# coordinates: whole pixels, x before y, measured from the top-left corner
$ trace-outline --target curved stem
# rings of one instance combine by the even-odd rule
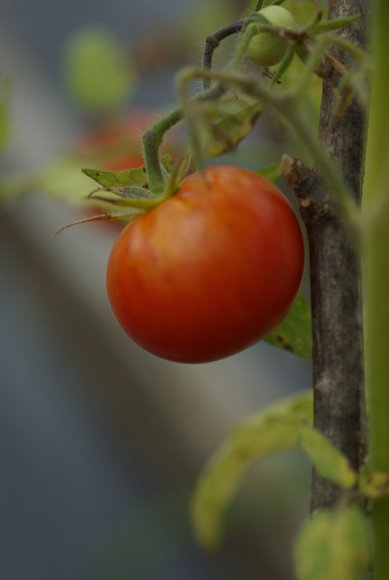
[[[164,179],[159,156],[159,148],[162,143],[165,133],[182,119],[184,115],[183,107],[181,106],[174,109],[164,117],[157,122],[143,134],[142,139],[143,152],[146,170],[148,178],[150,191],[157,195],[163,192],[166,185]],[[211,100],[222,95],[225,89],[220,85],[216,85],[206,91],[202,91],[187,100],[191,102]],[[185,74],[186,68],[179,76]]]
[[[206,38],[204,51],[203,56],[203,69],[208,70],[212,69],[212,65],[213,55],[215,50],[224,39],[234,34],[241,32],[245,21],[243,20],[239,20],[219,30]],[[211,78],[203,78],[203,88],[204,90],[208,89],[211,85]]]
[[[177,108],[155,124],[143,134],[142,139],[143,151],[146,170],[148,178],[150,191],[156,194],[163,192],[165,185],[159,157],[159,148],[162,142],[165,132],[182,119],[182,112],[181,108]]]

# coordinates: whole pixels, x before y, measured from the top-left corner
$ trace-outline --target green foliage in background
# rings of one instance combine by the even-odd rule
[[[295,565],[298,580],[355,580],[360,577],[360,572],[366,569],[370,561],[370,541],[367,520],[357,506],[346,506],[335,510],[319,510],[312,518],[304,524],[299,534],[295,549]]]
[[[128,56],[124,54],[118,39],[106,29],[95,27],[86,27],[77,31],[68,39],[64,49],[64,75],[66,84],[70,94],[77,105],[89,111],[102,113],[111,112],[126,103],[133,93],[136,87],[136,72]]]

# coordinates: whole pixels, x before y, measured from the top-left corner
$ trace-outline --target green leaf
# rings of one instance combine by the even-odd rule
[[[357,475],[351,467],[347,458],[337,449],[332,444],[326,437],[312,427],[301,427],[301,435],[300,442],[302,447],[314,465],[320,475],[341,487],[345,489],[349,489],[353,487],[357,480]]]
[[[335,511],[327,510],[322,510],[316,513],[312,518],[304,524],[298,536],[294,553],[295,566],[298,580],[355,580],[358,576],[368,565],[370,560],[368,527],[366,519],[356,506],[348,506],[340,510]]]
[[[269,181],[273,183],[277,183],[281,177],[282,175],[281,163],[276,163],[257,170],[257,173]]]
[[[359,487],[362,493],[366,496],[373,499],[378,499],[382,497],[389,497],[389,474],[382,472],[376,472],[370,473],[367,471],[362,471],[360,474],[359,483]]]
[[[60,199],[77,204],[88,204],[87,197],[90,191],[90,181],[81,171],[80,161],[70,156],[66,156],[57,160],[48,167],[36,180],[37,186],[46,194],[52,197]]]
[[[271,344],[287,350],[305,358],[311,358],[312,354],[311,319],[310,309],[303,295],[299,293],[290,311],[280,324],[269,334],[263,339],[267,342]]]
[[[217,548],[220,542],[223,514],[230,503],[249,466],[255,461],[273,453],[294,447],[298,444],[301,424],[311,424],[313,414],[312,393],[305,392],[285,401],[281,401],[253,416],[235,428],[232,433],[211,458],[199,480],[191,502],[191,516],[196,535],[203,546],[211,550]]]
[[[136,85],[136,76],[134,68],[128,58],[124,53],[118,40],[107,29],[93,26],[83,28],[75,32],[68,40],[65,46],[64,57],[64,73],[68,88],[76,103],[80,106],[95,112],[109,112],[124,104],[132,94]]]
[[[107,171],[83,168],[82,172],[95,181],[104,188],[125,187],[145,187],[147,184],[147,176],[143,167],[138,168],[134,168],[116,171]]]

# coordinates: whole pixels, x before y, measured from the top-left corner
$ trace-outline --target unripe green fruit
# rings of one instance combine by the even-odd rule
[[[278,64],[285,55],[288,44],[286,40],[282,38],[276,33],[262,32],[254,36],[250,41],[247,52],[248,57],[256,64],[260,66],[272,66]],[[295,22],[291,13],[286,9],[281,6],[268,6],[257,12],[266,18],[271,25],[288,28],[294,26]]]
[[[101,113],[111,112],[120,109],[133,93],[136,87],[136,74],[131,62],[123,53],[122,47],[118,39],[107,29],[93,26],[86,26],[75,32],[68,38],[64,52],[64,70],[67,87],[75,102],[81,107],[92,112]]]

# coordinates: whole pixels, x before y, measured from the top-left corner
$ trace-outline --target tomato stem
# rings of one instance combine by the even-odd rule
[[[159,148],[163,140],[164,134],[182,118],[182,112],[180,108],[176,108],[163,118],[156,123],[143,134],[142,139],[143,151],[150,192],[157,194],[161,194],[165,188],[165,184],[159,156]]]
[[[366,53],[354,44],[338,36],[328,34],[319,38],[318,38],[313,48],[304,64],[306,64],[290,92],[296,99],[302,99],[305,97],[307,85],[320,64],[320,62],[323,56],[329,57],[326,50],[331,46],[337,46],[347,52],[358,61],[368,60]],[[337,64],[342,74],[345,75],[349,72],[339,62],[332,59],[332,63],[333,65]]]
[[[219,45],[221,41],[230,36],[237,33],[241,32],[244,24],[245,20],[240,20],[220,29],[206,38],[203,56],[203,70],[210,70],[212,67],[213,55],[215,50]],[[208,89],[211,85],[211,79],[207,77],[203,77],[203,88],[204,90]]]
[[[252,38],[258,34],[261,30],[261,27],[254,23],[250,23],[244,29],[242,34],[237,44],[236,49],[229,65],[228,70],[233,71],[238,71],[246,54],[248,47]]]
[[[143,153],[150,191],[157,195],[163,193],[166,187],[159,155],[159,149],[163,141],[164,136],[167,131],[183,119],[185,112],[189,111],[190,104],[195,102],[211,100],[216,98],[222,95],[225,90],[220,84],[200,92],[188,99],[186,91],[181,106],[174,109],[151,127],[143,134],[142,139]],[[186,68],[179,74],[179,78],[183,78],[185,84],[190,79]],[[192,113],[190,109],[189,116]]]
[[[363,253],[363,274],[364,308],[366,386],[369,426],[369,465],[371,470],[389,473],[389,387],[389,299],[389,167],[388,163],[389,145],[389,116],[387,111],[389,95],[389,77],[387,73],[387,56],[389,49],[389,38],[387,28],[389,17],[389,3],[385,0],[375,0],[372,9],[372,28],[371,32],[373,59],[372,87],[363,195],[363,216],[369,217],[375,213],[376,220],[366,220]],[[386,580],[389,576],[389,499],[375,500],[373,511],[373,528],[375,551],[375,572],[377,580]]]

